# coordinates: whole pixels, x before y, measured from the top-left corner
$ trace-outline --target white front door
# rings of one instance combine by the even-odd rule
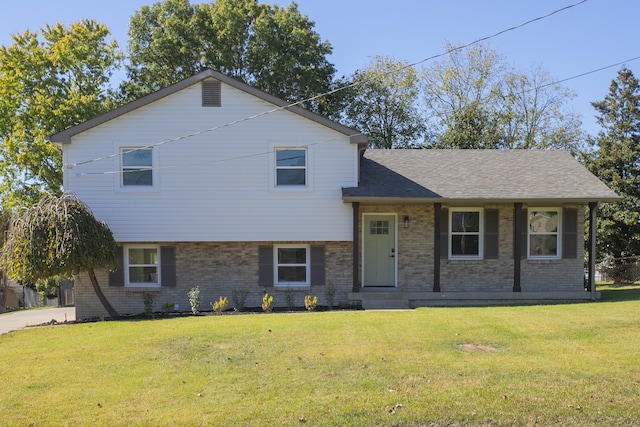
[[[396,287],[396,219],[395,215],[383,214],[364,214],[363,219],[363,286],[372,287]]]

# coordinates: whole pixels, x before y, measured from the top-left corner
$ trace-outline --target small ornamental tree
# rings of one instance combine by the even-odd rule
[[[15,215],[12,221],[8,236],[0,257],[0,264],[9,277],[26,282],[34,283],[38,280],[56,276],[74,275],[83,271],[87,272],[97,296],[111,317],[117,317],[118,314],[107,300],[98,283],[95,272],[96,268],[116,269],[118,263],[116,251],[117,247],[112,234],[106,223],[96,220],[91,211],[74,195],[66,193],[61,196],[46,196],[35,205]]]

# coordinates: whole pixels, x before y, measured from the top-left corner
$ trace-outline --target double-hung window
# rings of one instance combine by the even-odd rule
[[[483,213],[482,209],[452,208],[449,214],[449,259],[466,259],[473,260],[482,259],[483,255]]]
[[[279,148],[275,150],[276,160],[276,186],[307,186],[307,150],[303,148]]]
[[[159,248],[156,246],[132,246],[127,248],[124,256],[125,266],[125,282],[127,286],[144,287],[149,287],[160,286],[159,267]]]
[[[123,186],[153,186],[153,150],[149,147],[129,147],[127,148],[121,148],[121,176]]]
[[[310,284],[309,245],[276,245],[274,253],[275,261],[274,263],[276,280],[274,285],[285,287],[306,287]]]
[[[561,254],[560,250],[561,234],[560,227],[561,221],[560,214],[561,210],[554,208],[530,208],[528,211],[528,257],[534,259],[558,259]]]

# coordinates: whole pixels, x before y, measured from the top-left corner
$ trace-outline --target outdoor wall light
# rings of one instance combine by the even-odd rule
[[[408,228],[409,226],[409,216],[404,216],[404,228]]]

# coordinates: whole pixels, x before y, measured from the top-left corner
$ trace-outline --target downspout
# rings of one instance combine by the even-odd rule
[[[353,216],[352,223],[353,221],[352,244],[352,292],[356,293],[360,291],[359,280],[359,238],[358,234],[359,210],[359,202],[353,202],[352,205]]]

